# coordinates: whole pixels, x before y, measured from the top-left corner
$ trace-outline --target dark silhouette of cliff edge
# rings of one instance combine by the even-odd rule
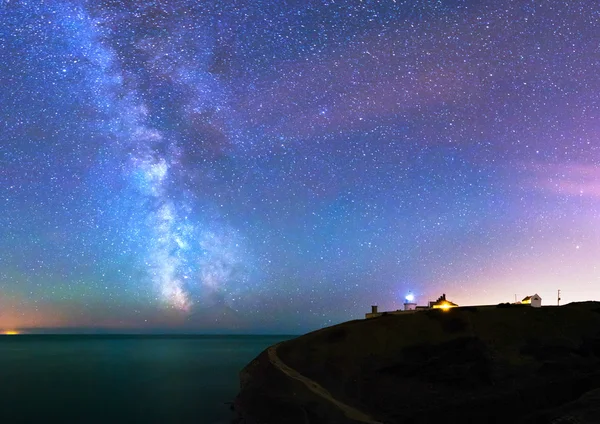
[[[313,332],[286,342],[262,353],[242,370],[240,392],[234,403],[239,422],[247,424],[306,423],[358,423],[339,405],[348,405],[366,414],[373,422],[386,423],[582,423],[600,423],[600,302],[581,302],[559,307],[534,308],[524,305],[508,305],[454,308],[448,311],[432,310],[348,322]],[[302,379],[290,377],[273,362],[274,354],[283,364],[301,375]],[[328,394],[324,396],[305,381],[312,381]]]

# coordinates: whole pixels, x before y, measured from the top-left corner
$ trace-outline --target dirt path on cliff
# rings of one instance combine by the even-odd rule
[[[277,354],[276,349],[278,345],[268,348],[268,356],[271,363],[278,369],[288,376],[301,382],[311,391],[327,401],[333,404],[344,413],[347,418],[363,423],[372,424],[383,424],[375,420],[368,415],[336,399],[324,388],[316,382],[304,376],[281,361]]]

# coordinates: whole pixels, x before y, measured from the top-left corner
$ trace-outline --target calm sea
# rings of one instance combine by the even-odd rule
[[[232,415],[226,402],[232,401],[239,388],[238,372],[249,362],[267,347],[292,336],[169,336],[165,337],[127,336],[46,336],[0,336],[0,423],[193,423],[204,424],[229,423]]]

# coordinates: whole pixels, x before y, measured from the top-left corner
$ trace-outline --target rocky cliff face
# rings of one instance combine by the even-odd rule
[[[341,411],[312,392],[302,383],[287,376],[273,365],[269,359],[268,352],[264,351],[240,372],[240,393],[236,398],[233,405],[237,415],[236,424],[297,424],[320,423],[351,424],[356,422],[347,419]]]
[[[333,398],[364,411],[380,423],[426,423],[439,421],[469,423],[535,423],[600,422],[600,408],[596,389],[600,387],[600,303],[590,302],[559,307],[538,308],[501,306],[497,307],[459,308],[448,311],[431,311],[354,321],[317,331],[281,344],[277,349],[280,359],[287,365],[326,388]],[[307,389],[306,385],[288,377],[271,364],[268,353],[264,352],[241,372],[241,392],[236,401],[236,408],[245,423],[357,423],[343,414],[337,406]]]
[[[596,389],[585,394],[575,401],[566,404],[555,409],[556,415],[551,424],[598,424],[600,421],[600,389]]]

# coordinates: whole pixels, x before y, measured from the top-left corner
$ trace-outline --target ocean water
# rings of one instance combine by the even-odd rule
[[[233,416],[226,402],[232,401],[239,390],[238,372],[249,362],[268,346],[292,337],[280,336],[171,336],[164,337],[130,336],[45,336],[0,336],[0,423],[180,423],[219,424],[229,423]]]

